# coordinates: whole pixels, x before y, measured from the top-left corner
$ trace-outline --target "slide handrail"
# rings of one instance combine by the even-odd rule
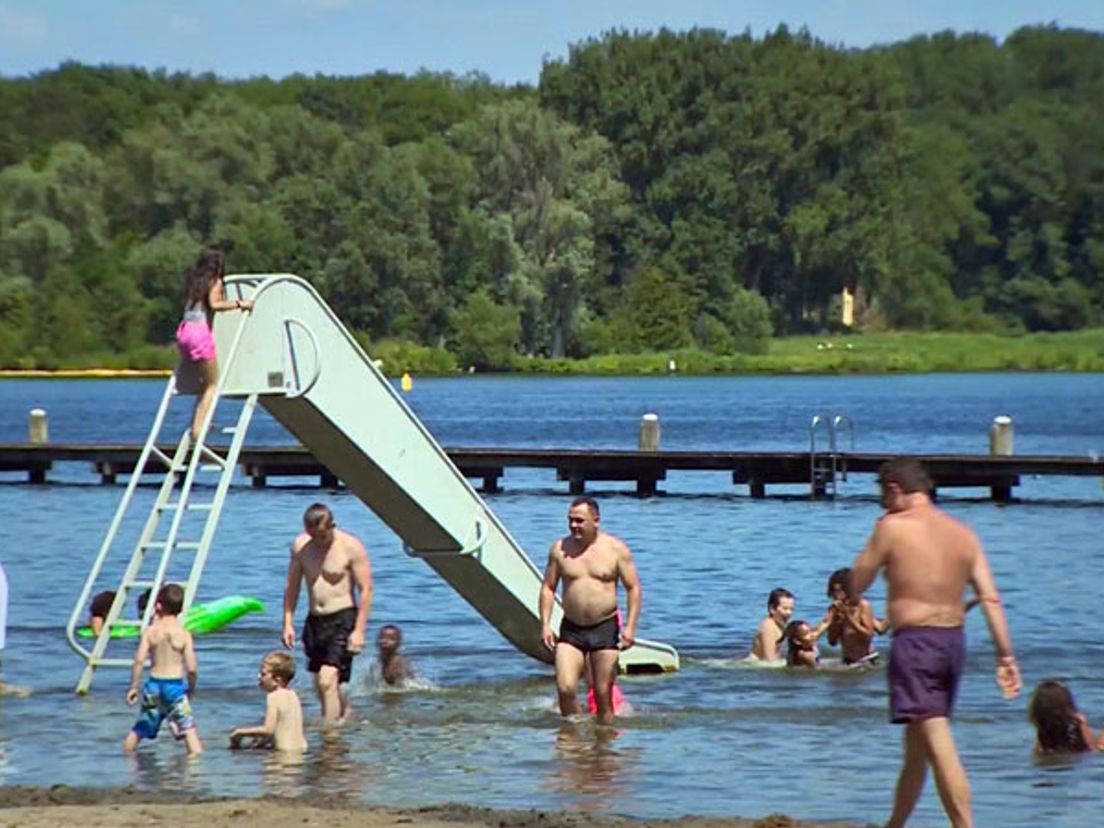
[[[309,326],[301,320],[288,316],[283,319],[293,363],[296,367],[296,377],[298,381],[298,361],[295,355],[294,343],[291,337],[290,327],[296,325],[303,330],[311,342],[315,356],[313,377],[295,393],[287,394],[288,399],[294,399],[302,396],[309,392],[317,382],[321,374],[322,362],[322,353],[317,337]]]

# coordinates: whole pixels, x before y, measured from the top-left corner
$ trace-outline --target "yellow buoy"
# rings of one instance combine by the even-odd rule
[[[404,372],[401,379],[401,387],[404,392],[410,392],[412,388],[412,380],[411,376],[408,372]]]

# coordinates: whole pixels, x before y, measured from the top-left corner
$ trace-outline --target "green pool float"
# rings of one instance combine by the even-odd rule
[[[243,615],[250,612],[262,612],[265,608],[262,602],[256,599],[244,596],[232,595],[204,604],[193,605],[183,616],[183,626],[190,632],[200,635],[216,631],[238,619]],[[136,638],[140,633],[140,621],[116,621],[111,630],[111,639]],[[77,630],[78,636],[86,638],[94,637],[90,626],[83,626]]]

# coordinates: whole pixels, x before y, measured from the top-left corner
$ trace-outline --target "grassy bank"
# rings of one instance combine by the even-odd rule
[[[779,338],[771,341],[767,354],[722,356],[692,349],[663,354],[601,355],[579,360],[522,359],[515,370],[532,373],[621,374],[666,374],[669,360],[674,360],[680,373],[703,374],[862,374],[1005,371],[1104,371],[1104,328],[1070,333],[1043,333],[1014,336],[984,334],[924,333],[891,333]]]
[[[766,354],[724,356],[697,350],[636,354],[605,354],[582,359],[517,358],[511,371],[525,374],[648,375],[667,374],[669,361],[673,360],[680,374],[862,374],[1004,371],[1104,371],[1104,328],[1066,333],[1040,333],[1015,336],[959,333],[888,333],[779,338],[771,341]],[[128,354],[96,354],[83,358],[73,358],[35,370],[0,371],[0,376],[113,376],[164,375],[176,361],[175,347],[149,348],[128,358]],[[406,370],[421,376],[454,373],[457,360],[441,349],[412,346],[399,349],[368,349],[375,356],[385,356],[385,371],[396,376]]]

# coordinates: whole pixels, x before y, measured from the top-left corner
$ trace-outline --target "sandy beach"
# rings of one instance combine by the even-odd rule
[[[486,826],[490,828],[637,828],[641,826],[671,826],[679,828],[861,828],[859,823],[807,822],[776,813],[758,819],[689,817],[672,820],[635,820],[576,811],[497,810],[451,805],[412,809],[384,808],[322,797],[206,800],[160,792],[139,791],[129,788],[76,788],[60,785],[48,788],[15,786],[0,789],[0,827],[8,828],[53,828],[58,825],[100,826],[104,828],[134,828],[165,824],[180,828],[239,828],[260,823],[271,828],[322,826],[329,828],[389,828],[399,825],[421,828],[456,828],[460,826]]]

